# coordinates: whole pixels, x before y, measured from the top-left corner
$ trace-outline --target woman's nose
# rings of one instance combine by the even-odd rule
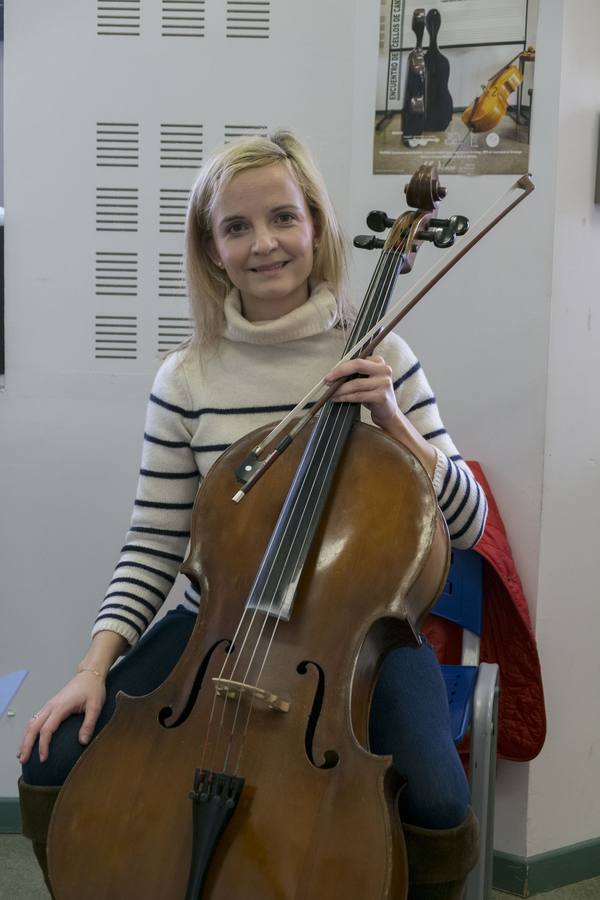
[[[277,247],[277,240],[275,235],[267,228],[255,230],[253,246],[252,248],[253,252],[261,254],[269,253]]]

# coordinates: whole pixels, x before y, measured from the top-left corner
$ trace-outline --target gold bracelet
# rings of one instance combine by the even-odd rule
[[[105,681],[105,676],[100,672],[95,669],[88,667],[78,667],[77,673],[89,672]]]

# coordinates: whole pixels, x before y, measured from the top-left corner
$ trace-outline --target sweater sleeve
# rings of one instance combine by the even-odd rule
[[[487,515],[487,501],[484,493],[470,469],[460,454],[443,424],[434,394],[419,361],[405,342],[396,336],[388,348],[385,344],[383,352],[394,371],[394,386],[399,407],[423,437],[435,448],[437,459],[432,481],[441,510],[446,520],[452,545],[458,549],[469,549],[477,543],[483,531]]]
[[[164,602],[175,580],[189,540],[192,509],[200,478],[191,446],[194,426],[197,416],[192,407],[189,391],[179,354],[173,354],[166,359],[155,378],[147,409],[141,466],[130,527],[111,581],[95,622],[92,634],[105,630],[117,632],[133,645],[143,633]]]

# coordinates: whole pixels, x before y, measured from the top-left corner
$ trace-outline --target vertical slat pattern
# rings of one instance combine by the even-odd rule
[[[140,139],[138,123],[98,122],[96,133],[96,163],[98,167],[139,167],[139,145]]]
[[[97,36],[140,36],[141,30],[141,19],[140,10],[141,0],[97,0]]]
[[[197,169],[202,162],[203,144],[203,124],[188,124],[162,123],[161,127],[160,142],[160,168]]]
[[[183,266],[183,255],[180,253],[168,252],[159,252],[159,298],[186,298],[186,289],[182,266]]]
[[[139,211],[138,188],[110,187],[96,187],[96,231],[125,232],[134,232],[138,231]]]
[[[138,295],[138,252],[106,251],[97,251],[96,256],[95,278],[96,296],[126,297]]]
[[[163,37],[197,37],[205,37],[205,0],[162,0],[161,33]]]
[[[270,0],[227,0],[226,13],[226,38],[270,38],[270,15],[271,7]]]
[[[97,315],[95,321],[95,359],[137,359],[137,317],[129,315]]]

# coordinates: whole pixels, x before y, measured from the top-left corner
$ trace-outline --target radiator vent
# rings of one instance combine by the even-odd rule
[[[188,189],[160,189],[160,209],[159,213],[160,233],[184,233],[186,213],[189,193]]]
[[[160,142],[160,168],[197,169],[202,161],[203,142],[203,124],[162,124]]]
[[[133,316],[119,316],[97,315],[95,323],[95,359],[137,359],[137,318]]]
[[[95,274],[96,296],[124,297],[138,296],[138,252],[121,252],[99,251],[96,254],[96,269]]]
[[[183,255],[180,253],[161,253],[159,255],[159,297],[164,298],[186,298],[186,289],[183,271]]]
[[[138,228],[139,205],[137,188],[108,187],[96,187],[96,230],[100,232],[136,232]]]
[[[205,31],[205,0],[162,0],[162,7],[161,32],[163,36],[174,37],[204,37]]]
[[[108,35],[129,36],[140,36],[140,8],[141,0],[97,0],[97,35],[102,36]]]
[[[186,317],[176,317],[159,317],[158,322],[158,349],[159,353],[163,354],[175,348],[185,340],[190,338],[193,331],[193,327],[190,319]]]
[[[137,167],[139,163],[139,123],[122,123],[98,122],[97,126],[96,139],[96,158],[97,166],[108,167]]]
[[[270,26],[270,0],[227,0],[226,23],[226,37],[231,38],[268,38]]]
[[[225,126],[224,140],[226,144],[237,138],[246,137],[256,135],[266,136],[268,132],[268,127],[264,125],[226,125]]]

